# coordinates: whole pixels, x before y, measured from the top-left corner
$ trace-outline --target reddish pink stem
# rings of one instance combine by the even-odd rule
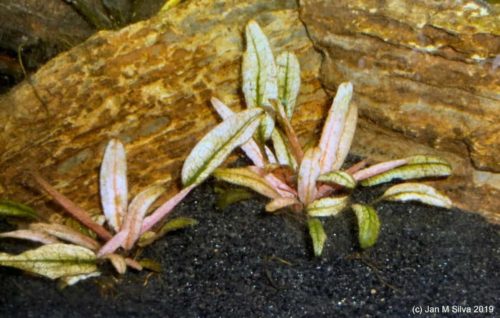
[[[59,192],[46,181],[37,173],[32,173],[35,180],[54,200],[56,202],[66,210],[66,212],[91,230],[95,232],[99,237],[105,240],[108,240],[112,238],[112,235],[103,227],[91,219],[91,218],[87,212]]]

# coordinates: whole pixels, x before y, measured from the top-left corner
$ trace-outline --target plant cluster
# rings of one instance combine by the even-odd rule
[[[243,90],[248,109],[264,109],[264,119],[260,122],[256,135],[241,147],[253,164],[246,167],[216,169],[214,175],[217,179],[249,188],[267,197],[271,200],[266,206],[266,211],[272,212],[286,208],[305,213],[316,257],[321,255],[327,235],[319,218],[334,216],[350,207],[354,212],[358,221],[359,245],[364,249],[374,245],[379,235],[380,222],[374,206],[351,202],[350,195],[356,186],[373,186],[399,179],[404,180],[447,176],[451,174],[451,166],[442,159],[431,156],[416,156],[380,163],[367,167],[367,161],[362,161],[343,170],[355,131],[358,113],[356,105],[352,103],[353,85],[349,82],[340,84],[324,125],[318,145],[303,149],[290,122],[293,114],[300,86],[300,65],[294,53],[284,52],[274,59],[268,40],[256,22],[250,22],[246,28],[247,49],[243,58]],[[450,208],[452,204],[448,198],[427,185],[416,183],[403,183],[391,187],[377,200],[402,201],[414,200],[431,205]],[[223,119],[229,118],[233,113],[220,99],[212,98],[212,105]]]
[[[217,179],[249,188],[271,199],[265,210],[269,212],[286,209],[306,215],[315,255],[320,256],[327,235],[319,218],[333,216],[349,207],[355,212],[358,222],[360,247],[365,248],[373,245],[378,237],[380,224],[376,211],[371,205],[350,203],[350,194],[357,185],[370,186],[398,179],[410,179],[448,176],[451,172],[450,166],[438,157],[416,156],[377,164],[367,167],[365,160],[343,170],[356,127],[357,109],[351,102],[353,91],[352,83],[341,83],[330,110],[318,145],[307,149],[302,147],[290,122],[293,114],[300,86],[300,66],[295,54],[287,52],[280,54],[275,60],[266,37],[256,22],[252,21],[246,27],[247,48],[243,58],[243,91],[248,109],[236,114],[218,99],[212,98],[212,104],[223,120],[202,138],[187,157],[182,168],[183,189],[153,211],[148,213],[152,205],[164,192],[163,186],[153,185],[143,190],[129,202],[126,172],[126,155],[124,145],[115,138],[110,141],[105,150],[100,172],[100,195],[103,214],[96,219],[53,187],[38,174],[34,174],[34,180],[75,220],[70,224],[40,221],[38,215],[29,207],[9,201],[0,202],[0,215],[36,220],[17,230],[0,234],[0,237],[25,239],[41,243],[41,247],[16,255],[0,253],[0,266],[11,266],[53,279],[60,279],[64,285],[70,285],[87,278],[99,275],[98,264],[108,259],[119,273],[125,273],[127,266],[141,271],[146,264],[129,256],[136,246],[146,246],[171,230],[196,224],[196,219],[178,218],[159,226],[176,205],[197,186],[213,174]],[[382,196],[382,200],[403,201],[414,200],[437,206],[451,207],[451,201],[430,186],[414,183],[406,183],[390,187]],[[237,168],[219,168],[229,155],[239,146],[254,164]]]

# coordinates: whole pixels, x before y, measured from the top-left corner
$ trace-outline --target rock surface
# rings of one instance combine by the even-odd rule
[[[489,185],[498,175],[477,171],[470,164],[463,141],[454,140],[452,135],[472,135],[471,131],[447,131],[440,135],[443,125],[431,120],[432,116],[423,111],[410,118],[420,118],[417,125],[399,114],[431,107],[432,98],[420,104],[413,102],[399,110],[387,94],[387,81],[376,72],[361,71],[357,67],[359,53],[335,46],[322,48],[326,58],[320,75],[321,56],[314,48],[299,17],[297,1],[252,1],[192,0],[166,13],[114,32],[100,32],[80,45],[50,61],[32,77],[33,86],[25,82],[0,98],[0,179],[0,196],[31,203],[41,210],[54,209],[45,196],[36,196],[30,185],[23,182],[23,173],[31,169],[39,171],[59,189],[79,204],[92,211],[99,211],[97,195],[97,174],[104,146],[110,137],[118,137],[126,144],[129,160],[129,180],[132,194],[152,183],[167,183],[173,192],[178,186],[178,178],[183,159],[195,143],[218,119],[207,102],[211,96],[217,96],[235,109],[243,107],[240,85],[241,54],[244,47],[242,31],[249,19],[256,19],[263,28],[276,52],[290,50],[298,54],[302,69],[302,87],[298,102],[299,108],[293,123],[305,143],[316,134],[330,99],[321,87],[320,76],[329,93],[333,93],[339,81],[354,80],[357,99],[363,115],[355,140],[354,153],[378,160],[405,156],[416,153],[438,154],[453,162],[455,176],[447,181],[438,181],[437,186],[451,196],[458,207],[482,213],[499,222],[499,192]],[[478,124],[483,113],[486,122],[491,119],[498,107],[493,102],[499,97],[483,85],[476,100],[489,102],[491,110],[477,110],[462,130],[477,126],[475,133],[485,134],[496,127]],[[301,15],[317,45],[323,45],[315,36],[315,31],[328,17],[314,15],[309,2],[304,1]],[[411,86],[400,85],[393,89],[403,96],[411,96],[413,88],[431,88],[400,76],[401,81]],[[450,98],[473,95],[480,87],[472,82],[470,89],[447,88]],[[344,33],[341,43],[363,47],[365,43],[352,36],[356,29],[349,33],[337,25]],[[441,119],[443,112],[462,118],[452,106],[435,108]],[[366,53],[365,63],[373,68],[380,64]],[[349,9],[338,7],[335,16],[349,17]],[[390,58],[388,64],[406,65],[407,60]],[[331,60],[330,51],[345,54],[336,61]],[[483,165],[489,165],[489,159],[480,156]],[[379,107],[386,101],[389,112]],[[480,83],[489,84],[493,74]],[[374,91],[380,93],[380,99],[371,96]],[[437,95],[441,91],[435,86],[432,92]],[[379,46],[385,48],[388,44],[380,40]],[[418,142],[429,142],[435,149]],[[417,58],[425,53],[414,51]],[[425,130],[418,130],[419,125],[424,125]],[[340,37],[332,33],[332,40]],[[457,66],[456,74],[463,74]],[[369,80],[380,83],[380,88]],[[478,150],[483,144],[474,144]],[[474,180],[482,182],[479,188]],[[494,143],[494,135],[488,139]]]
[[[176,187],[182,161],[198,139],[219,120],[208,102],[211,96],[217,96],[235,109],[241,108],[241,57],[244,46],[242,32],[249,19],[256,19],[263,28],[276,52],[290,50],[298,54],[302,67],[303,85],[300,98],[302,123],[311,121],[313,127],[322,116],[321,110],[327,106],[328,97],[322,90],[318,78],[321,57],[314,49],[298,16],[296,1],[221,1],[203,0],[189,2],[153,19],[135,24],[116,32],[100,32],[80,45],[50,61],[32,77],[33,87],[25,82],[0,99],[0,162],[1,179],[0,196],[29,202],[33,200],[33,193],[20,182],[22,172],[31,169],[38,170],[59,189],[79,204],[90,210],[98,210],[97,172],[102,156],[103,147],[111,137],[117,137],[125,143],[129,159],[129,181],[132,193],[154,182],[170,184],[173,191]],[[39,196],[34,204],[43,203],[39,199],[48,200]],[[41,99],[34,94],[34,88]]]

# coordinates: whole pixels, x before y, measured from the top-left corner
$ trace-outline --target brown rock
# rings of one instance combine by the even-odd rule
[[[244,47],[242,32],[249,19],[256,19],[269,37],[275,51],[290,50],[298,54],[302,67],[303,88],[299,101],[304,120],[316,125],[328,98],[318,82],[320,55],[313,48],[299,19],[295,1],[221,1],[204,0],[189,2],[153,19],[135,24],[116,32],[100,32],[80,45],[50,61],[33,76],[34,87],[26,83],[20,84],[8,94],[0,98],[0,121],[4,125],[0,130],[0,195],[27,202],[33,201],[33,194],[20,182],[23,172],[32,169],[38,170],[62,192],[79,204],[93,211],[99,209],[97,174],[104,146],[111,137],[117,137],[126,143],[129,166],[129,181],[132,194],[153,182],[170,184],[172,191],[178,186],[178,177],[183,160],[197,140],[219,120],[207,101],[212,95],[219,97],[235,109],[241,108],[242,102],[240,87],[241,54]],[[34,202],[42,208],[40,199],[47,201],[42,195]],[[42,101],[34,94],[35,88]]]

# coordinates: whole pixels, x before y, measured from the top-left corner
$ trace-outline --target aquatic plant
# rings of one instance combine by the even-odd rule
[[[217,126],[202,139],[185,161],[182,172],[184,188],[148,215],[149,208],[164,192],[163,187],[156,185],[150,186],[138,194],[128,204],[128,190],[126,172],[126,155],[124,145],[116,139],[111,140],[106,147],[100,173],[100,193],[103,213],[107,228],[90,217],[89,213],[81,208],[54,188],[38,174],[34,174],[34,179],[73,219],[79,222],[77,229],[68,225],[46,222],[29,222],[26,228],[0,234],[4,238],[26,239],[43,244],[43,246],[15,255],[0,252],[0,266],[10,266],[53,279],[60,279],[63,285],[70,285],[87,278],[100,275],[98,268],[98,263],[108,259],[119,273],[124,274],[128,266],[140,271],[147,264],[129,257],[131,251],[136,245],[143,246],[150,244],[160,237],[173,230],[196,224],[196,220],[185,218],[175,218],[156,230],[152,231],[189,192],[206,179],[227,157],[236,148],[251,138],[259,125],[262,109],[253,109],[231,116]],[[0,204],[0,215],[11,217],[22,217],[32,219],[38,219],[36,212],[27,206],[9,201],[5,201]],[[116,252],[121,248],[124,252]]]
[[[334,216],[350,207],[357,217],[359,246],[364,249],[374,245],[379,235],[380,222],[374,206],[366,204],[351,204],[350,194],[357,185],[372,186],[392,181],[447,176],[451,174],[451,166],[442,159],[431,156],[416,156],[380,163],[367,167],[367,161],[362,161],[346,169],[343,166],[349,151],[357,123],[357,106],[351,102],[354,86],[350,83],[340,84],[324,125],[319,144],[304,151],[290,122],[293,114],[300,86],[300,66],[295,54],[287,52],[280,54],[275,60],[266,37],[256,22],[252,21],[246,26],[246,38],[247,48],[243,58],[243,90],[247,107],[251,109],[263,109],[264,115],[255,136],[241,147],[253,164],[245,167],[216,169],[214,175],[217,179],[248,188],[272,200],[264,207],[268,213],[287,208],[296,212],[304,212],[316,256],[321,255],[327,235],[319,218]],[[410,200],[441,207],[451,207],[451,201],[430,186],[416,183],[407,183],[392,186],[377,200],[404,201]],[[233,111],[218,99],[212,98],[212,105],[223,119],[233,116]]]

